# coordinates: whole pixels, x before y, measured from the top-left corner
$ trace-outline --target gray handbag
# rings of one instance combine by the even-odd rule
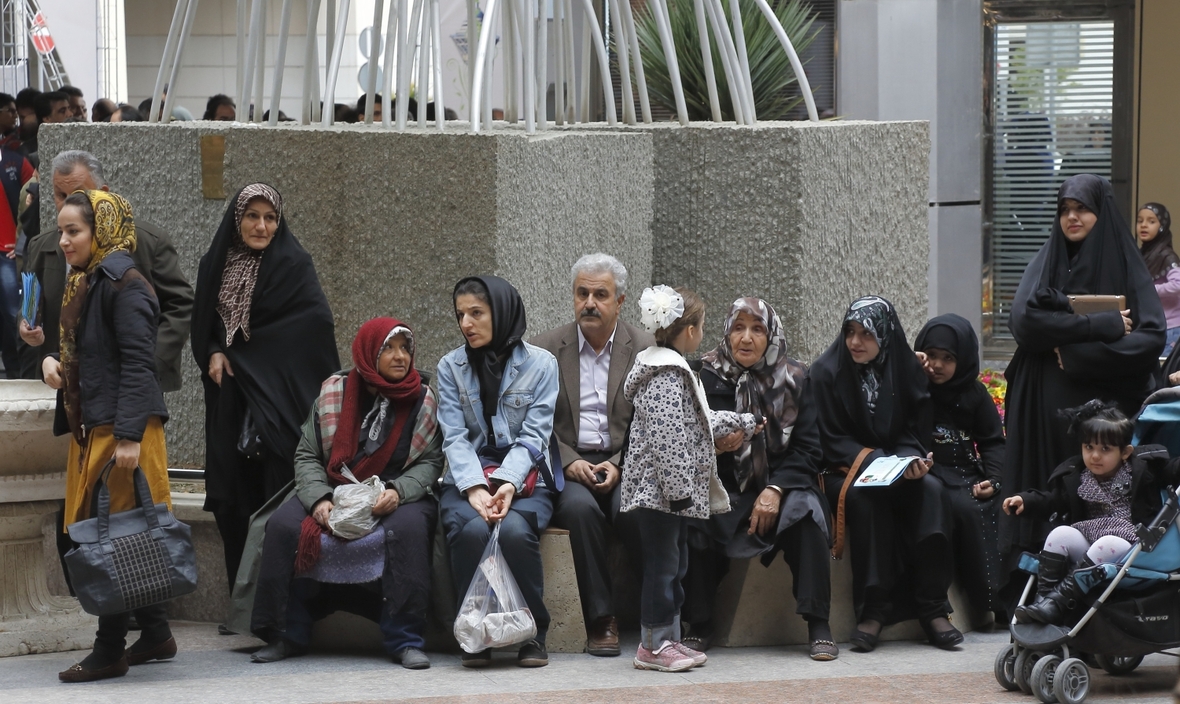
[[[157,604],[194,591],[197,583],[197,567],[190,527],[176,519],[165,504],[153,504],[146,477],[138,466],[133,474],[137,508],[111,515],[108,479],[114,464],[113,458],[103,470],[98,481],[94,517],[74,523],[67,528],[70,538],[75,545],[64,558],[75,593],[84,611],[99,616],[112,615]]]

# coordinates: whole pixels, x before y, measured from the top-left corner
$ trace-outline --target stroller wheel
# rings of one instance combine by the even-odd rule
[[[997,681],[1005,690],[1011,691],[1015,691],[1019,689],[1019,685],[1016,683],[1014,674],[1016,658],[1015,647],[1013,644],[1008,644],[999,652],[995,660],[994,667],[994,674]]]
[[[1061,659],[1058,655],[1048,654],[1036,661],[1030,673],[1029,680],[1033,695],[1041,702],[1045,704],[1053,704],[1058,701],[1054,689],[1054,676]]]
[[[1096,655],[1095,660],[1098,666],[1112,676],[1116,676],[1128,674],[1136,669],[1142,662],[1144,656],[1118,656]]]
[[[1017,656],[1014,665],[1013,674],[1013,678],[1020,690],[1026,694],[1032,694],[1030,679],[1032,668],[1043,654],[1027,649],[1023,649]]]
[[[1090,689],[1090,674],[1089,669],[1084,662],[1076,658],[1069,658],[1058,665],[1053,680],[1053,687],[1059,704],[1080,704],[1085,701]]]

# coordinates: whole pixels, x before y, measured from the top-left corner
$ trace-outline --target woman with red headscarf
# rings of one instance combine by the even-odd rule
[[[352,345],[353,369],[327,378],[307,420],[295,456],[295,492],[267,520],[250,630],[269,644],[252,655],[255,662],[273,662],[306,652],[313,622],[341,608],[379,622],[386,648],[394,661],[410,669],[429,668],[423,633],[430,594],[430,555],[438,508],[430,491],[443,469],[442,436],[437,429],[435,396],[414,367],[414,340],[412,330],[394,318],[376,318],[362,325]],[[346,472],[362,482],[377,475],[385,486],[371,512],[381,520],[368,535],[349,542],[332,536],[329,526],[334,488],[351,482]]]

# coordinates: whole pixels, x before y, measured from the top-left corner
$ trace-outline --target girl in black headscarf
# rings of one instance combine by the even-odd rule
[[[256,183],[242,189],[231,202],[210,247],[200,261],[193,308],[192,349],[204,385],[206,412],[205,510],[213,512],[224,544],[227,576],[231,591],[245,544],[251,514],[294,478],[293,460],[301,426],[323,380],[340,368],[332,314],[310,257],[287,226],[280,194],[267,184]]]
[[[1059,417],[1058,410],[1079,406],[1094,398],[1114,402],[1127,417],[1134,415],[1155,384],[1159,356],[1165,341],[1166,319],[1150,275],[1127,224],[1118,211],[1110,182],[1099,176],[1084,173],[1065,180],[1058,192],[1058,215],[1049,238],[1026,269],[1012,303],[1009,326],[1018,346],[1005,373],[1009,385],[1005,401],[1007,445],[1002,480],[1002,499],[1023,491],[1044,490],[1051,471],[1076,453],[1076,443],[1069,438],[1067,422]],[[1023,515],[1000,517],[999,547],[1004,558],[1003,575],[1012,574],[1022,551],[1039,551],[1049,530],[1048,522]],[[1127,310],[1075,315],[1067,296],[1076,294],[1125,295]]]
[[[456,284],[453,295],[456,318],[466,343],[439,360],[437,384],[439,398],[438,417],[447,464],[440,501],[441,517],[450,548],[452,575],[458,597],[464,599],[495,524],[499,523],[499,546],[537,625],[535,638],[523,643],[517,655],[521,667],[539,667],[549,664],[545,644],[550,617],[544,603],[539,537],[552,516],[552,491],[561,491],[564,475],[551,472],[548,447],[553,430],[554,409],[558,393],[558,366],[553,354],[522,341],[526,328],[525,308],[517,290],[501,277],[468,277]],[[464,642],[463,666],[477,668],[491,664],[491,649],[475,647],[472,653]]]
[[[949,518],[956,573],[977,616],[973,621],[979,623],[995,608],[994,595],[998,585],[997,522],[1004,450],[1002,422],[993,400],[979,378],[979,351],[976,333],[966,319],[953,313],[930,319],[917,337],[915,347],[923,361],[930,384],[933,430],[931,448],[934,462],[930,473],[940,481],[949,501]]]
[[[1143,205],[1137,216],[1136,231],[1141,247],[1141,253],[1164,309],[1167,322],[1167,336],[1163,356],[1169,355],[1180,337],[1180,259],[1174,251],[1170,226],[1170,214],[1166,207],[1158,203],[1150,202]]]
[[[917,616],[932,644],[949,650],[962,641],[962,634],[949,623],[947,595],[951,580],[950,547],[944,524],[944,499],[939,482],[928,474],[931,464],[927,459],[929,398],[925,373],[908,343],[892,303],[875,295],[853,301],[844,319],[839,337],[811,366],[805,391],[817,404],[825,477],[825,490],[836,515],[833,555],[841,557],[846,523],[852,556],[853,594],[858,626],[849,642],[860,651],[874,650],[883,626]],[[855,478],[876,459],[892,455],[916,458],[897,481],[886,487],[854,487]]]

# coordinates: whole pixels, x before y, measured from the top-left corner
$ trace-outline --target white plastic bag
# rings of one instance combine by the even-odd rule
[[[340,485],[334,489],[332,498],[333,506],[329,514],[328,523],[333,536],[347,540],[355,540],[369,534],[381,519],[371,513],[385,486],[377,475],[359,483],[347,467],[342,467],[342,474],[353,483]]]
[[[454,635],[462,649],[469,653],[477,653],[489,648],[512,646],[532,639],[537,633],[536,623],[499,548],[498,538],[501,525],[497,522],[458,613],[454,627]]]

